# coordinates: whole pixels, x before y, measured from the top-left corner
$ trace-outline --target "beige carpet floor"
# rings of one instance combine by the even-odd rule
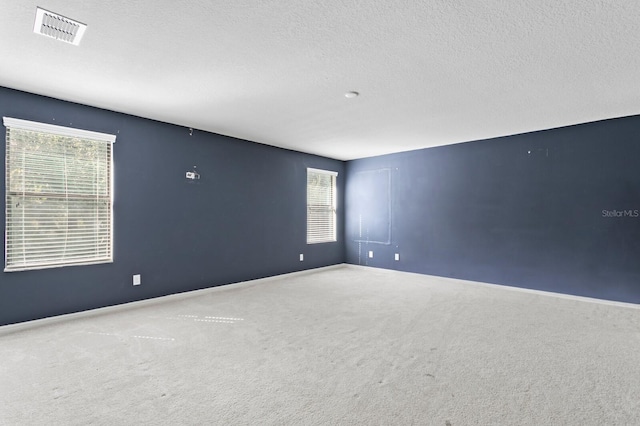
[[[0,327],[0,425],[182,425],[535,425],[640,425],[640,309],[636,306],[530,292],[468,282],[363,267],[341,266],[250,282],[46,320]]]

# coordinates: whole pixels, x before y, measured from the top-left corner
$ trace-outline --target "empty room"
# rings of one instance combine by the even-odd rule
[[[640,3],[608,1],[433,1],[157,1],[3,0],[0,5],[3,60],[0,64],[0,115],[3,127],[3,270],[0,274],[0,425],[123,425],[127,424],[252,425],[640,425],[640,30]]]

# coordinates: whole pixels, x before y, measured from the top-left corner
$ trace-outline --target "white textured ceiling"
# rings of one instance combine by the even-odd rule
[[[477,1],[435,0],[282,0],[278,1],[146,0],[0,0],[0,85],[263,143],[343,160],[499,136],[640,113],[640,2],[628,0],[481,0]],[[36,5],[89,25],[80,47],[67,44],[32,33]],[[362,95],[348,100],[343,93],[354,90]]]

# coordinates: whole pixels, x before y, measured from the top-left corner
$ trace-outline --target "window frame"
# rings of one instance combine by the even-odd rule
[[[5,137],[5,244],[5,263],[4,272],[13,272],[73,266],[109,263],[113,263],[113,247],[114,219],[113,215],[114,193],[114,174],[113,145],[116,139],[115,135],[49,124],[7,117],[3,117],[3,123],[6,128]],[[21,262],[15,262],[10,264],[9,235],[10,230],[16,226],[24,226],[24,222],[19,221],[20,225],[10,224],[10,207],[8,202],[11,197],[20,196],[11,189],[11,170],[10,163],[11,131],[22,131],[43,133],[52,137],[56,136],[79,139],[80,144],[84,141],[88,142],[109,144],[104,153],[107,158],[97,158],[95,163],[97,168],[102,164],[107,168],[107,183],[104,187],[108,192],[105,197],[96,193],[94,202],[97,210],[99,203],[108,202],[107,212],[108,216],[108,230],[106,234],[108,240],[104,247],[104,255],[88,256],[84,258],[70,258],[64,259],[62,254],[50,262],[45,262],[34,255],[32,259]],[[68,214],[70,207],[77,207],[82,198],[91,199],[93,195],[87,197],[78,192],[71,192],[65,187],[65,191],[61,193],[53,193],[31,194],[27,196],[23,189],[23,197],[28,197],[33,200],[47,198],[47,194],[55,194],[49,197],[61,202]],[[66,225],[61,228],[69,232],[70,224],[67,219]],[[21,149],[28,150],[28,141]],[[66,181],[68,175],[65,168],[64,176]],[[71,158],[75,160],[76,151]],[[98,233],[94,238],[98,242]],[[53,248],[59,250],[59,246]]]
[[[337,230],[338,226],[337,219],[337,180],[338,172],[327,170],[307,167],[307,182],[306,186],[307,204],[307,211],[306,230],[307,235],[306,240],[307,244],[317,244],[337,242]],[[331,204],[311,205],[309,197],[310,192],[309,181],[310,174],[330,176],[331,180]],[[309,238],[312,231],[310,222],[311,208],[321,209],[323,207],[327,207],[325,211],[330,212],[331,216],[330,224],[331,226],[330,235],[326,236],[323,238]]]

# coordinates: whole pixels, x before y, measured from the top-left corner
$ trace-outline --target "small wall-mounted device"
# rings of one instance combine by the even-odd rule
[[[186,173],[186,177],[187,179],[196,180],[200,179],[200,174],[196,171],[196,167],[194,164],[193,171],[187,171]]]

